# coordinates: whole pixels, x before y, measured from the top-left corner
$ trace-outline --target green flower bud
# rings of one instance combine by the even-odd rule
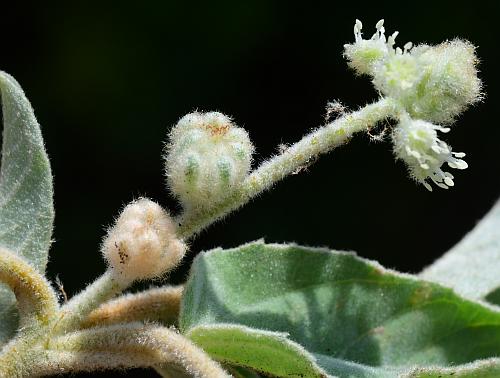
[[[349,64],[357,73],[370,75],[376,88],[384,95],[397,101],[411,117],[437,123],[449,123],[468,106],[481,99],[481,82],[477,75],[475,50],[473,45],[468,42],[456,39],[434,46],[421,45],[414,47],[411,42],[406,43],[403,48],[394,48],[395,39],[399,32],[394,33],[386,39],[382,19],[377,23],[375,34],[368,40],[362,39],[361,28],[361,21],[357,20],[354,28],[355,42],[344,46],[345,50],[344,55],[347,59]]]
[[[435,46],[428,46],[422,45],[400,54],[393,54],[377,64],[374,70],[374,84],[383,94],[398,100],[412,117],[439,123],[449,123],[469,105],[474,103],[481,98],[481,82],[477,76],[476,64],[477,60],[474,53],[474,47],[469,43],[458,39]]]
[[[234,125],[230,118],[218,112],[212,112],[204,113],[194,112],[183,117],[171,131],[170,136],[170,143],[167,147],[166,162],[166,171],[168,183],[171,191],[181,202],[185,208],[206,208],[222,201],[236,192],[250,171],[253,150],[253,146],[246,131]]]

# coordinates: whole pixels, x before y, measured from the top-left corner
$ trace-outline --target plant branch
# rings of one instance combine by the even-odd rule
[[[128,294],[107,302],[103,304],[89,314],[82,324],[84,328],[137,321],[148,322],[159,322],[166,325],[171,325],[176,323],[179,315],[180,305],[183,290],[183,286],[169,286],[151,289],[135,294]]]
[[[177,219],[179,226],[178,235],[184,239],[188,239],[219,219],[248,202],[249,200],[270,188],[277,182],[301,168],[310,164],[320,155],[324,154],[345,143],[355,133],[369,130],[380,121],[389,117],[394,116],[398,113],[397,106],[392,99],[384,98],[377,102],[366,106],[359,110],[343,116],[328,124],[313,131],[278,155],[273,157],[264,163],[247,177],[239,191],[224,201],[210,208],[202,210],[194,210],[184,213]]]
[[[60,351],[79,353],[118,353],[135,354],[140,360],[131,360],[127,367],[159,366],[167,363],[183,366],[190,375],[199,378],[221,378],[230,376],[223,369],[204,352],[185,337],[174,331],[163,327],[144,325],[140,323],[123,324],[79,331],[55,338],[50,343],[50,349]],[[74,372],[78,366],[72,366]]]
[[[80,327],[83,320],[96,308],[101,304],[126,289],[129,284],[116,278],[112,271],[108,270],[104,274],[78,294],[69,300],[66,304],[61,307],[62,317],[56,328],[56,332],[60,333],[76,329]]]
[[[56,316],[58,309],[57,297],[47,280],[41,275],[27,262],[22,258],[3,248],[0,248],[0,280],[9,286],[16,296],[20,317],[20,328],[46,325]]]

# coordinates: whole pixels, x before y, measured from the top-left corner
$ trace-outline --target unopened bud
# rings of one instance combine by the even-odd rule
[[[109,265],[117,276],[126,281],[130,282],[141,279],[158,277],[174,268],[181,260],[185,252],[185,244],[176,237],[174,223],[166,211],[153,201],[146,199],[139,199],[126,206],[117,220],[114,226],[110,228],[102,246],[102,252]]]
[[[403,49],[395,46],[395,39],[398,33],[394,33],[386,39],[382,21],[376,24],[376,33],[369,39],[363,39],[359,25],[355,27],[355,42],[344,46],[344,55],[347,59],[349,64],[357,73],[370,75],[377,90],[385,96],[396,100],[412,118],[438,123],[450,123],[468,106],[481,99],[481,82],[477,75],[476,65],[478,61],[475,55],[474,46],[466,41],[458,40],[448,41],[435,46],[420,45],[414,46],[410,41],[404,44]]]
[[[169,186],[172,192],[181,202],[185,208],[195,208],[208,207],[222,201],[239,189],[242,182],[248,174],[250,169],[253,150],[253,146],[246,131],[234,125],[230,118],[218,112],[212,112],[204,113],[194,112],[183,117],[171,131],[169,144],[166,156],[166,172]]]

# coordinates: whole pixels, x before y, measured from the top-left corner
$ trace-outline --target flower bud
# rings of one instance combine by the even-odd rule
[[[177,238],[175,232],[175,226],[169,215],[157,204],[151,200],[142,198],[127,205],[117,220],[114,226],[110,228],[102,246],[102,252],[109,265],[117,276],[128,282],[140,279],[157,277],[172,269],[181,261],[186,249],[184,243]]]
[[[451,129],[437,126],[425,121],[419,120],[415,120],[405,117],[395,128],[392,136],[394,145],[394,152],[397,158],[403,160],[407,165],[411,176],[417,181],[421,183],[431,192],[432,188],[426,180],[430,180],[443,189],[454,186],[453,177],[451,173],[443,171],[442,166],[446,162],[449,167],[459,169],[467,169],[467,163],[461,159],[466,154],[460,153],[452,152],[451,147],[437,137],[437,131],[445,133]]]
[[[455,40],[435,46],[428,46],[422,45],[404,53],[392,55],[376,65],[374,72],[374,84],[383,94],[398,100],[412,117],[438,123],[449,123],[469,105],[474,103],[481,98],[481,82],[477,76],[477,71],[475,67],[477,60],[474,53],[474,48],[470,43],[459,40]]]
[[[355,42],[344,46],[345,50],[344,55],[348,60],[348,64],[359,74],[367,74],[372,77],[374,86],[384,95],[397,101],[411,117],[437,123],[449,123],[468,106],[481,99],[481,82],[477,76],[476,64],[478,60],[475,55],[474,46],[468,42],[456,39],[433,46],[421,45],[414,47],[411,42],[406,43],[402,48],[394,48],[397,31],[386,39],[382,19],[377,23],[375,34],[368,40],[363,39],[361,33],[362,24],[357,19],[354,29]]]
[[[204,113],[194,112],[183,117],[171,131],[170,136],[170,143],[167,148],[166,161],[166,171],[168,183],[171,191],[181,202],[185,208],[195,208],[208,207],[227,198],[237,191],[250,170],[253,146],[246,131],[234,125],[230,118],[218,112],[212,112]]]

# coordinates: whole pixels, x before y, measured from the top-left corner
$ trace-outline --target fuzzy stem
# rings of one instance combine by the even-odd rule
[[[97,307],[104,302],[110,299],[128,287],[129,283],[121,280],[118,280],[111,270],[107,270],[104,274],[61,307],[62,317],[57,325],[56,332],[60,333],[75,329],[79,327],[84,319]]]
[[[157,363],[156,358],[147,354],[143,354],[132,351],[110,352],[102,351],[97,353],[92,351],[87,352],[83,351],[68,351],[50,350],[44,349],[39,346],[32,347],[28,350],[23,350],[23,356],[10,356],[8,360],[0,358],[0,376],[6,378],[18,378],[39,377],[58,374],[82,372],[91,372],[115,369],[124,369],[136,367],[150,367]]]
[[[60,351],[80,353],[93,353],[97,355],[103,353],[134,353],[137,358],[129,362],[128,367],[158,366],[166,363],[180,365],[191,375],[198,378],[221,378],[230,377],[216,362],[210,359],[208,355],[183,336],[172,330],[162,327],[146,325],[139,323],[128,323],[105,327],[89,329],[72,333],[55,338],[50,343],[50,349]],[[74,372],[79,366],[73,366]]]
[[[302,167],[309,165],[320,155],[324,154],[345,143],[355,132],[367,131],[380,121],[389,117],[395,116],[398,111],[397,106],[391,99],[383,98],[377,102],[366,106],[358,111],[347,114],[326,125],[316,129],[288,148],[282,153],[265,162],[248,176],[237,193],[220,203],[208,209],[187,211],[178,218],[179,229],[177,234],[184,239],[188,239],[230,212],[240,207],[257,195],[270,188],[274,184]]]
[[[136,321],[149,322],[155,321],[164,324],[176,324],[179,315],[180,305],[183,290],[183,286],[170,286],[150,289],[136,294],[128,294],[107,302],[103,304],[89,314],[89,316],[82,322],[82,327],[87,328],[91,327]]]
[[[0,248],[0,280],[9,286],[16,296],[20,319],[20,327],[25,328],[40,327],[48,324],[56,316],[58,309],[57,297],[47,280],[41,275],[27,262],[22,258],[3,248]]]

